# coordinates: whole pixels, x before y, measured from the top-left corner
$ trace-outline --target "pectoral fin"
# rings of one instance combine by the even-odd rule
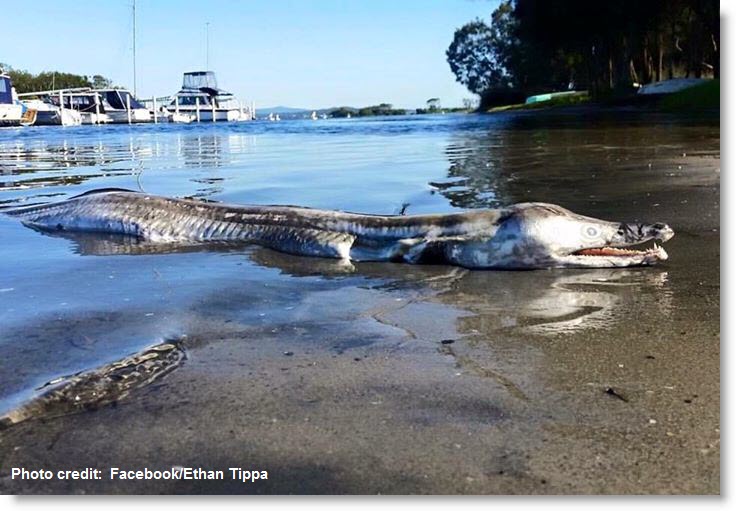
[[[426,238],[415,244],[405,253],[403,259],[407,262],[413,264],[446,264],[448,261],[448,248],[451,244],[460,242],[462,243],[467,242],[469,238],[461,236],[452,236],[450,237],[438,237]]]
[[[360,243],[360,239],[351,249],[351,258],[356,261],[395,261],[399,262],[405,260],[405,255],[415,246],[424,242],[424,238],[408,238],[387,242],[378,242]]]
[[[356,237],[350,234],[310,229],[288,228],[275,230],[264,236],[254,241],[259,244],[283,252],[298,255],[332,258],[350,260],[351,256],[351,249]]]

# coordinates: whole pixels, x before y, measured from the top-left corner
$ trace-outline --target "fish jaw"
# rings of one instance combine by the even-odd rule
[[[645,250],[638,250],[615,247],[607,247],[584,249],[568,255],[556,257],[556,267],[573,268],[611,268],[645,266],[651,266],[667,260],[669,256],[663,247],[654,242],[653,247]]]

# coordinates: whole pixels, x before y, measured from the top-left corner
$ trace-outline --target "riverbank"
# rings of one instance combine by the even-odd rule
[[[512,111],[538,110],[587,105],[591,103],[591,99],[587,91],[583,91],[572,94],[559,97],[554,97],[548,100],[530,103],[520,103],[495,107],[488,109],[486,113],[492,113]]]
[[[599,110],[629,108],[635,108],[650,111],[679,114],[720,115],[720,80],[710,80],[705,83],[670,94],[650,95],[636,95],[608,98],[596,101],[591,98],[587,92],[582,92],[553,98],[549,100],[531,103],[521,103],[495,107],[488,109],[485,113],[494,113],[516,111],[548,111],[552,110],[565,112],[572,111]]]

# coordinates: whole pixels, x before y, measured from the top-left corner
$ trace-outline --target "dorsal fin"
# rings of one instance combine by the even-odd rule
[[[91,190],[82,193],[74,196],[69,199],[73,199],[85,196],[104,193],[116,192],[139,193],[141,193],[133,190],[121,188],[109,187],[111,188],[103,188]]]

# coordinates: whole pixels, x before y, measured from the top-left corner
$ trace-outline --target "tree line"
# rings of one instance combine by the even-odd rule
[[[9,76],[16,90],[19,94],[46,90],[87,87],[100,88],[109,88],[113,86],[113,82],[109,79],[100,75],[87,76],[55,71],[45,71],[35,74],[22,70],[15,69],[10,66],[4,64],[0,64],[0,68]]]
[[[400,115],[404,115],[408,112],[404,109],[395,109],[392,104],[382,103],[378,105],[368,106],[360,108],[340,107],[326,111],[326,114],[335,118],[344,118],[350,116],[364,117],[373,116]]]
[[[489,22],[477,19],[458,29],[446,53],[447,60],[458,81],[478,95],[503,97],[511,94],[528,95],[541,92],[586,88],[596,98],[632,90],[633,85],[680,77],[720,77],[720,36],[719,3],[714,0],[608,0],[604,1],[576,0],[506,0],[492,13]]]

